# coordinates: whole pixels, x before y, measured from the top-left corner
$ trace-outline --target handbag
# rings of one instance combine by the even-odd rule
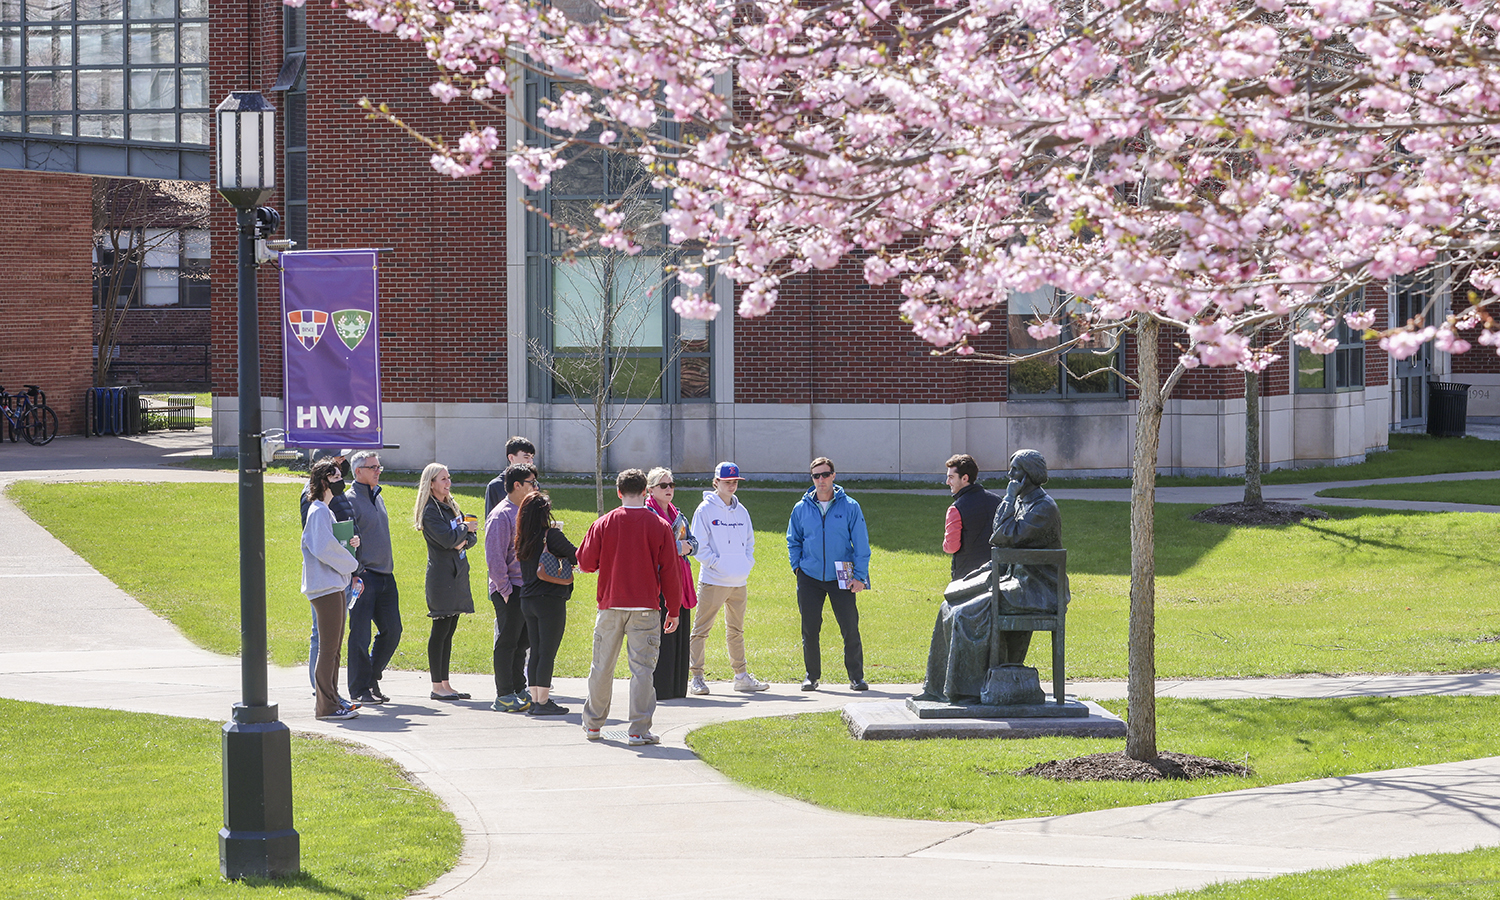
[[[565,559],[561,559],[549,551],[544,543],[540,551],[536,574],[538,579],[550,583],[568,585],[572,584],[574,579],[573,564]]]

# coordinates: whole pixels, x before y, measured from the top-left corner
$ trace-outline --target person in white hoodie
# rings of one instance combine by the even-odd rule
[[[721,608],[725,611],[727,648],[734,673],[733,688],[738,692],[766,691],[770,686],[747,671],[743,634],[748,578],[754,563],[754,534],[749,513],[735,495],[742,477],[736,464],[725,461],[716,467],[712,491],[706,491],[693,517],[690,531],[698,540],[699,572],[697,618],[692,627],[690,646],[690,694],[705,695],[711,693],[704,679],[705,642]]]

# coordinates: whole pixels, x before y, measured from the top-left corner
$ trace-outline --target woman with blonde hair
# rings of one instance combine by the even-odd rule
[[[457,691],[449,682],[452,642],[460,615],[474,613],[466,550],[478,543],[476,517],[464,516],[451,492],[451,476],[446,466],[431,462],[422,472],[414,507],[413,526],[425,537],[428,556],[425,584],[426,599],[432,624],[428,653],[432,685],[431,698],[441,700],[469,699],[470,694]]]

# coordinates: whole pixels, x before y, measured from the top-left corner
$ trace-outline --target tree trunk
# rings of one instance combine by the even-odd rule
[[[1244,504],[1258,506],[1263,504],[1261,485],[1260,444],[1260,403],[1258,389],[1259,373],[1246,371],[1245,378],[1246,424],[1245,455],[1245,479]]]
[[[1154,626],[1154,523],[1155,477],[1163,405],[1158,358],[1159,322],[1143,316],[1137,330],[1137,378],[1139,393],[1131,501],[1131,568],[1128,661],[1128,695],[1126,753],[1132,759],[1147,761],[1157,759],[1155,707]]]

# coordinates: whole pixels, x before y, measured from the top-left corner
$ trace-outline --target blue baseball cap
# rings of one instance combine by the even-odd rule
[[[737,465],[733,462],[725,461],[718,464],[716,468],[714,478],[722,480],[744,480]]]

